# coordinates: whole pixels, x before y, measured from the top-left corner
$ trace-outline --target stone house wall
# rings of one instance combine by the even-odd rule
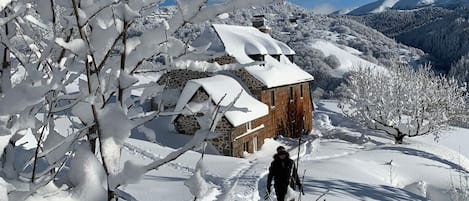
[[[271,133],[272,137],[280,135],[287,137],[298,137],[303,133],[310,133],[312,129],[312,114],[313,108],[310,95],[309,83],[307,82],[291,85],[273,88],[262,91],[262,95],[261,101],[269,106],[269,115],[270,119],[266,123],[266,132]],[[275,100],[275,106],[271,102],[272,90],[274,92]],[[290,88],[293,88],[293,99],[290,98]],[[300,90],[302,85],[303,87],[303,96],[302,98]]]
[[[211,76],[209,72],[203,72],[195,71],[184,69],[178,69],[176,70],[172,70],[168,72],[161,76],[162,77],[158,80],[158,84],[162,85],[166,85],[167,88],[172,89],[183,89],[186,84],[188,80],[204,78]]]
[[[252,153],[258,150],[254,150],[254,138],[257,138],[257,144],[255,145],[259,150],[263,144],[266,137],[266,133],[264,131],[265,127],[265,120],[269,118],[262,117],[251,122],[251,130],[248,130],[246,124],[241,125],[237,127],[231,132],[231,136],[232,148],[233,151],[231,156],[238,157],[244,157],[244,144],[248,145],[247,146],[247,152]],[[264,124],[264,127],[256,131],[252,132],[252,131]],[[248,132],[251,132],[248,135],[242,136]]]
[[[257,138],[257,144],[256,145],[258,149],[262,146],[266,138],[274,138],[280,135],[287,137],[298,137],[303,133],[310,133],[312,129],[312,114],[313,106],[311,100],[308,82],[278,87],[269,89],[265,89],[261,91],[261,101],[269,106],[269,114],[251,122],[251,130],[247,130],[247,123],[235,128],[230,124],[226,118],[223,118],[216,129],[221,135],[220,137],[212,140],[212,143],[221,154],[229,156],[242,157],[246,147],[249,153],[254,153],[254,138]],[[192,134],[200,128],[194,116],[186,116],[180,115],[175,122],[176,129],[181,133]],[[190,101],[203,101],[209,98],[206,92],[199,90]],[[275,100],[275,105],[272,105],[271,100],[272,91],[274,92]],[[290,88],[292,88],[293,94],[292,100],[290,97]],[[301,86],[303,86],[303,97],[301,97]],[[263,125],[263,128],[257,130],[255,129]],[[244,135],[248,132],[252,132],[247,135]]]
[[[241,79],[246,86],[247,86],[254,98],[260,100],[260,95],[263,88],[265,88],[265,86],[262,82],[257,79],[246,70],[244,68],[242,69],[236,70],[230,72],[232,73]]]
[[[241,136],[247,132],[246,126],[244,125],[238,127],[233,130],[231,136],[233,151],[233,156],[238,157],[242,157],[245,143],[248,145],[248,152],[253,153],[254,152],[253,148],[254,138],[257,138],[257,147],[259,148],[263,145],[266,138],[274,138],[280,135],[287,137],[299,137],[302,133],[309,134],[312,130],[312,117],[313,106],[311,101],[309,85],[309,83],[307,82],[297,84],[261,90],[261,101],[269,106],[269,114],[251,122],[251,128],[254,129],[263,124],[264,128],[243,137],[236,139],[239,136]],[[274,91],[275,99],[275,106],[272,106],[271,99],[271,92]],[[290,90],[291,86],[293,90],[293,100],[290,100]],[[301,97],[301,84],[303,87],[303,97]]]
[[[221,154],[231,156],[232,154],[231,143],[230,139],[231,133],[234,128],[224,116],[217,126],[216,132],[220,133],[220,137],[213,139],[212,143],[217,149]],[[196,114],[192,115],[181,115],[177,116],[174,122],[175,127],[178,132],[182,134],[193,135],[196,131],[200,129],[200,125],[199,125],[195,116]],[[207,92],[201,88],[199,88],[189,102],[202,102],[208,100],[209,96]]]
[[[219,57],[208,60],[209,63],[215,63],[215,62],[219,64],[220,65],[230,64],[237,63],[237,62],[236,58],[228,55],[224,55],[224,56]]]
[[[216,147],[219,152],[220,153],[226,156],[232,156],[233,154],[231,139],[231,133],[232,133],[234,129],[233,127],[225,117],[224,116],[217,126],[216,130],[215,131],[221,135],[217,138],[211,140],[212,144]]]
[[[194,115],[188,115],[190,116],[182,115],[178,115],[174,121],[174,124],[176,129],[179,133],[184,134],[193,135],[196,131],[200,129],[200,126],[197,121]],[[198,89],[192,98],[191,98],[190,102],[201,102],[205,101],[209,99],[209,95],[202,88]]]

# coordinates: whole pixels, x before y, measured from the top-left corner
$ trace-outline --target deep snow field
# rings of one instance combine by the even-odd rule
[[[461,128],[444,131],[438,144],[433,140],[434,136],[428,136],[405,139],[404,145],[394,145],[392,139],[379,133],[357,126],[342,117],[334,101],[323,100],[317,103],[318,108],[315,113],[315,134],[305,138],[300,149],[299,173],[301,178],[306,169],[304,179],[305,195],[301,200],[315,200],[322,195],[321,200],[333,201],[368,200],[451,200],[451,189],[461,186],[459,179],[463,178],[463,187],[469,168],[469,160],[458,153],[457,149],[461,148],[461,152],[469,157],[469,149],[462,144],[469,139],[469,130]],[[276,146],[282,144],[288,147],[293,158],[297,156],[297,140],[280,138],[275,141],[269,139],[260,151],[244,159],[210,155],[205,155],[204,164],[207,170],[206,180],[213,185],[211,193],[201,200],[263,200],[265,193],[266,174]],[[126,186],[121,188],[140,201],[169,200],[182,201],[194,199],[184,183],[192,174],[201,154],[190,151],[177,160],[156,171],[146,175],[140,183]],[[152,158],[160,158],[170,152],[171,148],[138,140],[130,139],[123,154],[125,159],[148,164]],[[171,144],[170,139],[179,135],[161,132],[157,137]]]
[[[446,201],[455,200],[456,189],[462,186],[466,189],[469,169],[469,147],[465,146],[469,139],[469,129],[453,128],[442,133],[439,143],[435,142],[433,136],[406,138],[404,145],[394,145],[392,139],[385,135],[356,125],[343,117],[337,107],[337,101],[322,100],[315,103],[317,107],[315,113],[314,132],[309,136],[304,136],[300,149],[299,175],[304,178],[304,201],[317,200],[337,201],[370,200],[390,201],[395,200],[423,200]],[[253,201],[264,200],[267,171],[276,147],[280,145],[286,146],[294,160],[298,153],[298,140],[279,137],[277,140],[267,139],[261,150],[243,159],[205,154],[203,164],[207,171],[204,177],[209,184],[209,191],[205,196],[196,200],[210,201],[214,200],[227,201]],[[119,195],[131,201],[191,201],[195,199],[184,184],[191,176],[201,156],[198,152],[191,151],[184,154],[178,159],[145,175],[139,183],[120,187]],[[167,119],[151,122],[146,126],[155,128],[157,135],[157,143],[145,142],[140,134],[134,133],[132,138],[128,140],[122,153],[122,164],[128,160],[141,164],[147,164],[156,159],[160,159],[190,139],[188,136],[171,133],[166,125]],[[41,201],[76,200],[63,191],[49,185],[38,194],[32,197],[27,201]],[[276,200],[272,196],[269,200]]]

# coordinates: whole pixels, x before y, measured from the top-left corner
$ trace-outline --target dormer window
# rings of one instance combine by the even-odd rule
[[[248,55],[249,57],[255,61],[265,61],[265,55],[260,54],[256,54],[254,55]]]
[[[282,55],[269,55],[272,57],[279,61],[280,61],[280,56]]]
[[[285,55],[289,60],[289,61],[293,63],[294,61],[294,55]]]

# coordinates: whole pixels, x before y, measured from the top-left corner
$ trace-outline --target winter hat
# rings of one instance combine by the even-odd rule
[[[289,154],[287,151],[282,151],[278,152],[279,157],[281,155],[286,155],[288,158]]]
[[[276,149],[277,152],[285,151],[285,147],[281,146],[278,146]]]

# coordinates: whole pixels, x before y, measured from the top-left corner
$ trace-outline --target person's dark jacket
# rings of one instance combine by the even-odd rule
[[[298,175],[296,166],[293,160],[289,158],[289,155],[287,151],[286,153],[287,156],[283,160],[276,154],[274,155],[274,159],[270,166],[269,171],[267,183],[267,188],[270,189],[273,178],[275,184],[274,185],[275,188],[283,188],[289,185],[294,189],[296,184],[301,190],[301,183]]]

